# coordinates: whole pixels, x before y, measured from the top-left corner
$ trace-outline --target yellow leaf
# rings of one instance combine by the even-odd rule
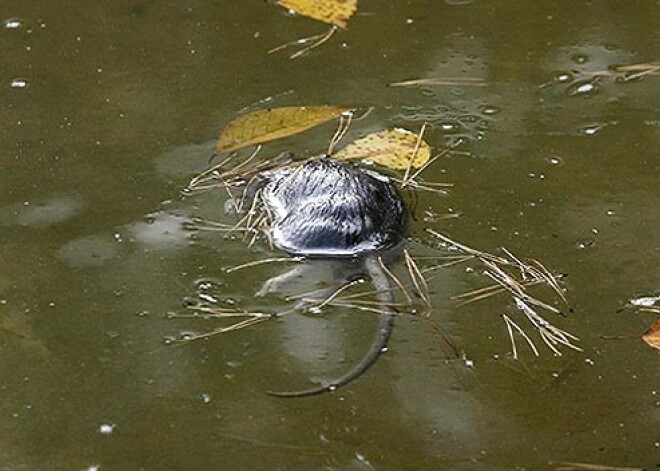
[[[367,160],[395,170],[404,170],[408,168],[420,168],[430,159],[431,149],[427,143],[419,139],[419,135],[404,129],[396,128],[370,134],[351,143],[333,157],[338,160],[348,160],[352,159]]]
[[[297,134],[333,119],[350,110],[350,108],[331,106],[312,106],[310,107],[283,107],[251,112],[240,116],[229,122],[220,135],[216,145],[216,153],[234,151],[246,147]]]
[[[345,29],[347,28],[347,22],[357,9],[357,0],[279,0],[278,4],[299,14],[317,20]]]
[[[642,337],[642,340],[652,347],[660,350],[660,317],[654,323],[647,331]]]

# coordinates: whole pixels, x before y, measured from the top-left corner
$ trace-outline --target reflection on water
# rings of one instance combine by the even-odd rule
[[[656,74],[628,79],[615,66],[658,61],[658,8],[645,2],[477,2],[362,2],[349,28],[308,56],[291,62],[267,49],[320,31],[315,23],[261,2],[151,2],[79,3],[57,1],[8,4],[0,31],[5,61],[0,76],[0,170],[0,349],[0,462],[3,469],[262,469],[264,461],[274,469],[450,469],[454,470],[553,469],[562,461],[651,469],[659,465],[658,354],[638,339],[657,314],[619,309],[631,299],[658,294],[658,239],[657,235],[659,111]],[[437,271],[432,281],[433,321],[399,315],[389,351],[366,376],[337,393],[288,402],[263,393],[278,386],[294,387],[345,369],[371,341],[375,320],[370,314],[331,309],[318,316],[293,315],[201,341],[167,344],[166,339],[213,330],[219,321],[176,317],[185,311],[182,301],[212,281],[207,291],[224,304],[279,311],[291,305],[281,296],[253,298],[264,282],[286,269],[271,265],[227,274],[228,267],[278,254],[261,241],[250,248],[239,238],[192,231],[185,223],[197,216],[229,223],[222,191],[184,198],[179,193],[190,177],[207,165],[219,127],[254,102],[263,107],[323,103],[375,108],[349,131],[348,139],[395,125],[417,130],[428,121],[426,139],[437,148],[460,141],[459,153],[445,155],[427,177],[455,183],[446,197],[419,193],[408,245],[414,253],[428,255],[438,243],[423,232],[428,226],[492,253],[501,245],[568,275],[565,285],[576,311],[559,323],[580,336],[584,353],[535,357],[527,350],[514,362],[501,314],[514,308],[502,297],[458,307],[451,296],[482,286],[479,275],[459,266]],[[287,148],[304,157],[326,148],[330,125],[270,146],[273,155]],[[481,79],[482,85],[459,83],[397,87],[386,86],[406,79]],[[321,269],[290,289],[308,289],[328,275]],[[438,326],[466,356],[451,355]]]

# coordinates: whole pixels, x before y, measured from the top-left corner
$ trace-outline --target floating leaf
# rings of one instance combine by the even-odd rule
[[[418,135],[405,129],[395,128],[394,129],[373,133],[351,143],[333,156],[339,160],[348,160],[352,159],[367,160],[395,170],[404,170],[410,168],[420,168],[429,160],[431,153],[431,148],[426,142],[420,139]]]
[[[217,153],[233,151],[246,147],[297,134],[333,119],[351,110],[347,108],[332,106],[313,106],[311,107],[283,107],[251,112],[240,116],[228,123],[221,133],[215,148]]]
[[[347,22],[357,9],[357,0],[279,0],[278,4],[301,15],[339,27],[343,29],[347,29]]]
[[[652,347],[660,350],[660,317],[654,323],[645,333],[642,337],[642,340]]]

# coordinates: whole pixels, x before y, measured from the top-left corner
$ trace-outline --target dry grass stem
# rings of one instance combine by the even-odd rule
[[[293,60],[306,54],[313,49],[318,47],[327,41],[333,36],[337,29],[336,27],[332,27],[325,33],[311,36],[293,41],[276,47],[268,51],[268,55],[288,48],[294,46],[299,46],[313,43],[303,48],[288,57]]]
[[[404,250],[404,258],[409,274],[410,279],[419,295],[430,313],[431,305],[428,295],[428,285],[426,280],[419,269],[417,265],[407,250]]]
[[[184,224],[184,227],[187,229],[202,230],[220,232],[225,232],[229,233],[234,232],[240,232],[248,229],[242,228],[238,228],[232,224],[228,224],[204,219],[202,218],[196,217],[191,219],[191,221]]]
[[[497,263],[508,264],[508,260],[483,252],[477,250],[469,247],[451,239],[448,237],[432,229],[428,228],[427,227],[426,231],[445,243],[449,246],[471,255],[484,259],[488,259]]]
[[[250,312],[238,310],[232,310],[206,305],[198,305],[196,306],[189,306],[186,308],[196,312],[196,314],[176,314],[171,317],[176,318],[191,318],[206,319],[235,318],[241,317],[260,318],[270,318],[274,316],[268,313],[254,312]]]
[[[584,71],[580,71],[581,75],[587,76],[598,77],[602,76],[607,77],[621,77],[625,82],[629,81],[647,76],[656,75],[660,75],[660,63],[656,62],[649,63],[644,63],[627,65],[615,66],[608,70]]]
[[[644,471],[644,468],[618,467],[586,463],[572,462],[559,462],[555,464],[555,471]]]
[[[378,257],[378,261],[381,267],[384,272],[397,286],[399,288],[409,304],[412,304],[412,299],[408,291],[398,277],[388,268],[383,261],[382,257]]]
[[[282,257],[280,258],[272,258],[254,261],[239,265],[233,267],[226,270],[227,273],[229,273],[247,268],[248,268],[265,264],[274,263],[300,262],[304,261],[304,257]]]
[[[427,168],[433,163],[440,158],[444,156],[451,151],[454,147],[449,147],[444,149],[433,157],[428,161],[413,174],[410,180],[414,180]],[[450,184],[442,184],[448,186],[453,186]],[[426,183],[427,185],[431,185],[430,183]],[[426,125],[426,123],[423,124]]]
[[[338,307],[357,310],[379,314],[383,314],[383,307],[378,308],[372,307],[368,305],[364,305],[357,303],[347,303],[336,300],[329,304],[334,307]],[[382,306],[382,302],[378,304]],[[389,306],[389,304],[386,305]]]
[[[353,281],[345,284],[341,286],[331,294],[324,300],[311,307],[318,309],[322,309],[323,307],[331,302],[345,291],[361,283],[361,281]]]
[[[557,294],[562,300],[566,306],[568,310],[572,312],[573,310],[572,306],[565,295],[564,290],[560,286],[556,277],[543,265],[538,261],[532,258],[531,263],[535,264],[538,267],[540,276],[544,279],[547,283]]]
[[[660,63],[645,63],[641,64],[636,64],[624,66],[618,66],[613,69],[617,72],[625,73],[624,80],[628,81],[643,77],[649,75],[657,75],[660,71]]]
[[[571,342],[579,340],[577,337],[555,326],[541,316],[525,302],[519,298],[514,298],[516,305],[520,311],[522,311],[539,333],[544,341],[558,356],[562,353],[554,346],[563,345],[577,351],[583,351]]]
[[[515,329],[525,340],[529,346],[535,356],[539,357],[539,352],[538,350],[532,341],[522,328],[508,316],[506,314],[502,314],[502,317],[505,321],[510,338],[512,346],[512,355],[514,359],[518,359],[517,350],[515,340],[513,334],[513,329]]]
[[[238,330],[242,329],[267,320],[267,318],[252,317],[223,328],[218,328],[208,332],[201,334],[191,336],[183,340],[177,342],[182,343],[208,338],[216,335]]]
[[[533,296],[527,290],[530,286],[541,285],[548,286],[571,311],[570,305],[557,279],[538,260],[524,261],[505,248],[502,249],[507,258],[484,253],[461,244],[429,228],[427,231],[439,239],[450,248],[468,254],[483,267],[482,273],[494,282],[495,284],[453,297],[462,305],[487,298],[496,294],[507,293],[511,296],[516,306],[538,333],[541,339],[554,354],[561,355],[560,347],[566,347],[578,351],[582,351],[574,342],[580,340],[575,336],[555,326],[540,314],[539,309],[556,314],[563,315],[562,311],[556,307]],[[519,357],[513,333],[518,332],[530,346],[535,355],[538,355],[538,350],[532,341],[519,325],[508,316],[503,315],[515,358]]]
[[[449,77],[445,78],[436,78],[414,79],[390,83],[389,86],[394,87],[416,86],[425,85],[435,85],[458,86],[486,86],[487,84],[484,79],[469,77]]]
[[[367,298],[372,296],[378,293],[386,293],[395,291],[400,288],[390,288],[386,290],[369,290],[342,296],[340,300],[355,300],[355,299],[359,300],[362,298]]]
[[[412,169],[412,165],[419,151],[420,146],[423,141],[423,138],[427,125],[425,121],[422,126],[419,134],[413,151],[407,163],[407,166],[404,174],[402,186],[400,187],[404,188],[411,178],[409,176]]]
[[[409,182],[405,183],[405,187],[410,189],[426,191],[437,194],[443,195],[447,195],[447,190],[436,188],[427,185],[427,182],[421,183],[414,181]],[[404,189],[404,180],[396,178],[391,178],[391,180],[399,184]],[[446,184],[448,186],[452,186],[452,184]],[[438,184],[441,185],[445,185],[445,184]]]
[[[352,122],[353,116],[353,112],[349,111],[346,115],[341,115],[339,121],[337,129],[335,133],[331,139],[326,152],[327,155],[332,155],[336,146],[345,136],[349,129]]]
[[[455,256],[447,256],[447,258],[450,258],[450,261],[437,265],[429,267],[422,269],[422,273],[425,273],[452,266],[463,263],[475,259],[475,255],[459,255]]]

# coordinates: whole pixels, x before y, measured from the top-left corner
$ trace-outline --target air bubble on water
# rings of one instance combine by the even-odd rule
[[[630,305],[638,307],[652,307],[660,300],[660,296],[654,297],[649,296],[647,297],[642,297],[629,300]],[[653,396],[657,392],[653,391]]]
[[[210,394],[206,393],[202,393],[201,396],[202,402],[205,404],[211,403],[212,397]]]
[[[570,82],[574,79],[573,78],[572,74],[568,73],[562,73],[564,72],[560,73],[555,76],[555,80],[559,83],[566,83]]]
[[[10,83],[10,87],[14,89],[24,89],[28,87],[28,82],[26,79],[18,78],[14,78]]]
[[[99,471],[101,469],[100,466],[101,465],[95,464],[91,465],[87,468],[87,471]]]
[[[615,211],[613,210],[607,210],[606,213],[606,215],[611,216],[615,214]]]
[[[501,109],[497,107],[490,105],[485,105],[481,107],[480,106],[480,111],[483,115],[490,116],[495,115],[501,112]]]
[[[593,245],[596,243],[592,240],[582,240],[584,241],[580,241],[576,244],[578,248],[579,249],[585,249],[593,247]]]
[[[179,333],[179,339],[184,341],[188,341],[193,339],[197,335],[193,332],[185,331]]]
[[[198,295],[201,300],[213,304],[218,304],[219,300],[215,297],[205,293],[202,292],[198,294]]]
[[[12,30],[21,28],[23,25],[23,21],[19,19],[15,18],[13,18],[5,20],[4,24],[6,29],[12,29]]]
[[[171,336],[168,336],[163,339],[165,345],[169,345],[173,344],[176,340],[175,338]]]
[[[604,126],[602,125],[592,125],[584,127],[580,130],[581,134],[589,136],[592,136],[597,134],[602,130]]]
[[[577,64],[584,64],[588,62],[589,58],[587,55],[583,54],[576,54],[571,57],[572,61]]]
[[[106,423],[100,425],[98,431],[103,435],[111,435],[116,427],[116,425],[114,424]]]
[[[546,161],[550,164],[556,166],[563,164],[563,160],[562,158],[558,156],[553,155],[548,157],[547,156]]]
[[[210,280],[204,279],[199,279],[201,280],[196,280],[194,283],[196,287],[199,291],[207,291],[212,289],[214,285]]]
[[[455,130],[457,126],[453,123],[447,122],[443,123],[440,123],[440,128],[444,131],[451,131]]]
[[[576,82],[568,88],[566,92],[568,96],[584,96],[584,97],[593,95],[597,93],[599,89],[598,85],[593,81],[589,80],[587,81],[582,81]]]

